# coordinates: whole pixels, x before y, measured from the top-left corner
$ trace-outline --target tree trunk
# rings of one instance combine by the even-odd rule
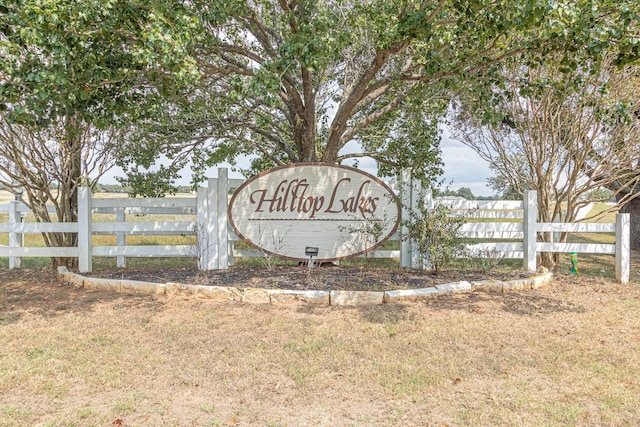
[[[636,198],[627,203],[620,208],[620,213],[630,213],[630,246],[632,250],[640,250],[640,197],[636,197]]]
[[[544,267],[548,268],[550,270],[554,270],[558,264],[559,260],[559,254],[552,252],[541,252],[539,255],[539,264]],[[538,234],[538,241],[549,243],[553,242],[553,233],[549,232],[542,232]]]
[[[60,172],[60,181],[58,189],[58,198],[54,203],[57,208],[57,218],[59,222],[77,222],[78,214],[78,188],[82,179],[82,166],[83,132],[82,125],[74,118],[67,118],[64,128],[64,135],[61,135],[59,149],[61,159]],[[56,246],[69,247],[77,246],[78,238],[77,233],[50,233],[50,239],[56,242]],[[77,258],[54,257],[51,260],[54,267],[61,265],[71,268],[76,268],[78,264]]]
[[[539,255],[539,262],[541,266],[550,269],[548,270],[553,270],[555,267],[556,263],[554,259],[554,253],[550,252],[541,252]]]

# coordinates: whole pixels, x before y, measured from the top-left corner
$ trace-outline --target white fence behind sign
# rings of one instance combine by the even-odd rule
[[[460,228],[462,237],[472,239],[485,239],[491,241],[467,245],[467,249],[472,255],[480,257],[487,256],[495,256],[503,258],[524,258],[524,203],[520,201],[481,201],[449,200],[445,198],[435,198],[435,204],[441,204],[452,210],[452,214],[464,217],[469,220]]]
[[[531,271],[537,270],[537,252],[573,252],[615,255],[615,274],[618,281],[625,283],[629,281],[630,269],[630,214],[616,214],[616,223],[537,223],[537,194],[534,190],[525,192],[524,201],[477,201],[455,200],[443,198],[432,198],[430,190],[423,191],[409,179],[403,181],[401,189],[403,200],[410,200],[410,206],[415,209],[417,199],[422,201],[428,206],[443,204],[452,209],[452,214],[466,216],[469,220],[461,229],[462,237],[477,239],[491,239],[491,242],[476,243],[468,246],[471,254],[481,255],[489,253],[508,258],[523,258],[523,268]],[[565,243],[554,243],[538,242],[538,234],[544,232],[593,233],[615,233],[615,244]],[[419,268],[428,263],[428,260],[416,260],[414,255],[401,259],[401,266]],[[401,254],[411,253],[411,241],[402,241]],[[487,218],[500,220],[492,222],[485,222]],[[473,222],[481,219],[483,222]],[[408,215],[409,211],[402,214]]]
[[[227,179],[227,169],[219,168],[217,178],[209,179],[207,188],[199,188],[196,197],[146,198],[93,198],[88,188],[81,188],[79,194],[79,219],[77,223],[26,223],[21,220],[28,209],[18,201],[0,206],[0,212],[8,212],[8,222],[0,222],[0,233],[8,233],[8,246],[0,246],[0,257],[9,257],[9,268],[20,267],[21,257],[78,257],[80,272],[92,271],[92,257],[116,257],[118,266],[125,267],[127,257],[197,257],[202,270],[223,269],[233,264],[235,257],[265,256],[258,250],[234,250],[234,242],[238,239],[227,224],[228,187],[237,188],[243,180]],[[455,214],[469,216],[469,221],[461,227],[464,237],[487,241],[470,245],[469,250],[479,256],[490,254],[506,258],[522,258],[524,268],[535,272],[537,252],[572,252],[614,254],[616,258],[616,278],[623,283],[629,281],[630,237],[630,222],[628,214],[617,214],[616,224],[574,223],[537,223],[537,201],[535,192],[528,191],[524,201],[471,201],[431,198],[430,191],[424,192],[404,174],[400,192],[403,203],[403,216],[407,218],[411,209],[416,210],[420,201],[430,206],[445,204]],[[379,250],[367,255],[372,257],[400,259],[400,266],[420,269],[429,264],[417,252],[414,244],[401,236],[408,231],[403,225],[390,239],[400,241],[400,250]],[[546,232],[615,233],[615,244],[554,243],[537,242],[537,233]],[[48,232],[78,232],[78,247],[23,247],[24,234],[38,234]],[[197,243],[193,245],[126,245],[126,237],[135,235],[197,235]],[[93,235],[116,235],[115,246],[93,246]],[[171,215],[171,220],[146,220],[156,215]]]

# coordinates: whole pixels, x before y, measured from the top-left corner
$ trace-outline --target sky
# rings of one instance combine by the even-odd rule
[[[441,143],[442,159],[444,163],[443,187],[453,190],[463,187],[469,188],[475,196],[490,196],[494,193],[487,185],[487,179],[493,175],[486,162],[474,151],[463,144],[450,138],[445,134]],[[123,170],[115,168],[110,171],[99,181],[103,184],[118,184],[114,177],[123,175]],[[374,160],[360,159],[359,168],[376,175],[376,168]],[[176,183],[179,185],[190,185],[190,176],[188,170],[183,170],[183,178]],[[220,165],[209,169],[208,177],[217,177],[217,168],[229,165]],[[229,170],[229,178],[243,178],[241,173]],[[238,163],[242,166],[242,162]]]
[[[461,187],[466,187],[471,189],[472,193],[476,196],[490,196],[495,193],[487,184],[487,178],[494,176],[494,172],[490,170],[488,162],[483,159],[473,150],[460,142],[450,139],[443,138],[441,145],[442,155],[442,159],[444,163],[444,187],[449,186],[450,189],[455,190]]]

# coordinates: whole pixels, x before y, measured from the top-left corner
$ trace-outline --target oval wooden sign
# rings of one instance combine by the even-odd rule
[[[364,254],[386,241],[397,229],[400,207],[398,199],[387,185],[374,176],[354,168],[328,163],[298,163],[268,170],[250,179],[237,189],[231,200],[229,210],[229,220],[237,235],[265,253],[299,261],[308,260],[308,253],[318,249],[313,262],[335,261]]]

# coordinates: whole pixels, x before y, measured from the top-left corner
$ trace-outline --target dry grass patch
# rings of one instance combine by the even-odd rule
[[[0,426],[120,425],[237,426],[408,426],[415,425],[484,426],[601,425],[630,426],[640,425],[640,338],[640,290],[637,285],[622,285],[602,280],[561,276],[545,289],[512,294],[470,294],[442,297],[426,303],[348,308],[300,306],[285,307],[213,303],[196,299],[117,295],[77,290],[56,282],[36,284],[5,277],[0,296]]]

